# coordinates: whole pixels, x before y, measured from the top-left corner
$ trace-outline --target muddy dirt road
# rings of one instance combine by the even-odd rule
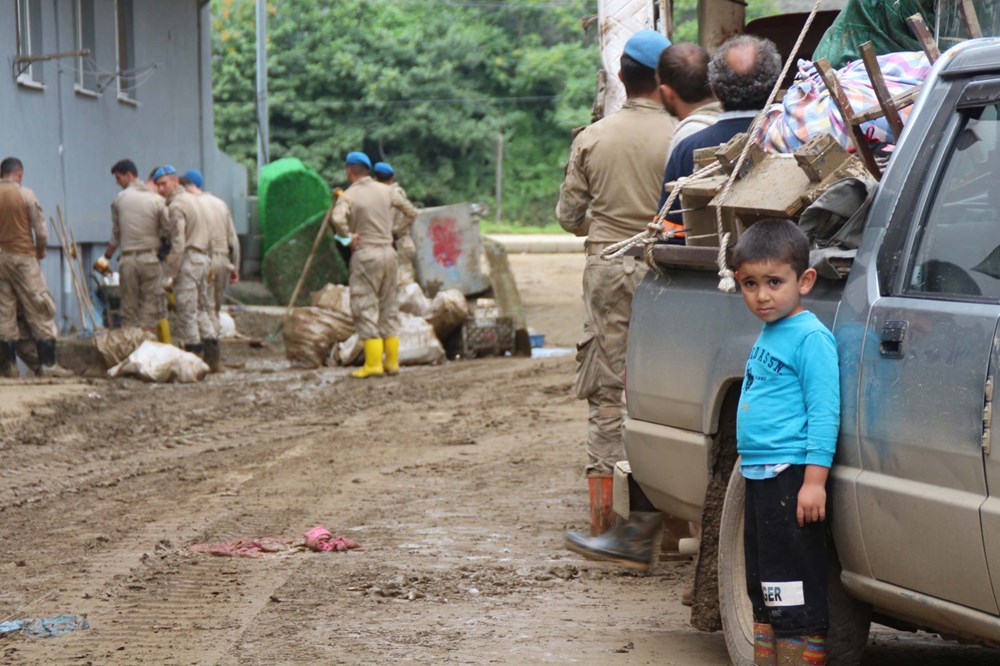
[[[193,386],[154,386],[132,381],[0,382],[0,620],[85,613],[90,627],[55,638],[0,637],[0,664],[295,664],[329,660],[341,663],[551,663],[715,665],[727,662],[722,636],[693,631],[679,597],[690,574],[689,563],[661,562],[647,575],[637,575],[581,560],[562,548],[562,532],[585,527],[586,495],[581,469],[585,407],[571,397],[573,359],[489,359],[410,369],[393,378],[353,382],[342,369],[290,370],[277,349],[254,351],[227,344],[226,358],[246,365]],[[572,344],[580,324],[579,281],[582,256],[512,256],[531,324],[556,345]],[[361,543],[363,550],[237,559],[187,553],[186,546],[247,535],[297,538],[318,523]],[[940,642],[930,637],[876,632],[868,663],[995,664],[995,652]],[[244,328],[263,324],[236,320]]]

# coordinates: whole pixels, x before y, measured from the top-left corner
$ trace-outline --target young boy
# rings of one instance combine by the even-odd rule
[[[838,436],[840,409],[838,361],[834,335],[810,312],[804,309],[800,301],[815,285],[816,271],[808,267],[809,243],[803,231],[790,221],[773,219],[755,222],[737,242],[732,261],[747,307],[765,323],[748,359],[738,411],[737,440],[746,487],[744,543],[748,592],[754,608],[755,665],[780,666],[824,664],[826,659],[825,636],[828,628],[826,538],[826,484]]]

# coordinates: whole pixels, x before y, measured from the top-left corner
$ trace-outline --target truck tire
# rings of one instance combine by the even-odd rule
[[[746,591],[743,534],[745,484],[738,465],[731,474],[722,513],[719,536],[719,596],[721,617],[728,653],[734,666],[753,666],[753,624],[752,607]],[[872,612],[871,606],[851,598],[840,581],[841,566],[831,543],[830,572],[828,586],[830,628],[827,641],[828,655],[827,666],[852,666],[860,663],[867,642]]]

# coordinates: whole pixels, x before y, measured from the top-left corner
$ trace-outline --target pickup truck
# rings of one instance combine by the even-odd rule
[[[865,647],[871,620],[906,630],[922,629],[960,640],[1000,647],[1000,425],[993,418],[1000,382],[1000,220],[1000,39],[979,39],[957,44],[938,60],[924,85],[888,166],[868,202],[859,249],[845,281],[820,280],[806,304],[835,333],[839,354],[843,420],[829,487],[832,548],[830,663],[858,663]],[[743,486],[735,449],[736,409],[746,358],[761,326],[737,294],[719,292],[714,264],[717,248],[656,245],[653,254],[664,274],[649,273],[634,297],[627,359],[625,444],[633,478],[660,511],[703,524],[692,623],[703,630],[723,629],[733,663],[752,664],[752,619],[743,576],[742,538]]]

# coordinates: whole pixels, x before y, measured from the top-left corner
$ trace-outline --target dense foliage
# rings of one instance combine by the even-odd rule
[[[374,159],[391,161],[412,200],[431,205],[467,200],[493,202],[497,135],[504,134],[504,217],[543,222],[551,219],[572,128],[588,121],[598,60],[595,38],[582,32],[581,19],[593,3],[586,0],[513,0],[509,2],[451,2],[444,0],[284,0],[269,6],[269,94],[272,159],[294,155],[315,168],[332,184],[343,182],[343,156],[350,150],[363,149]],[[225,0],[215,3],[214,86],[219,146],[256,171],[254,1]]]
[[[498,134],[504,136],[504,219],[533,224],[551,222],[573,128],[588,123],[599,61],[595,27],[584,33],[581,20],[596,13],[597,0],[272,0],[268,7],[270,158],[296,156],[314,168],[331,184],[343,183],[343,156],[350,150],[364,150],[375,160],[391,161],[411,198],[428,206],[467,200],[493,203]],[[212,3],[215,21],[213,65],[217,136],[221,148],[256,172],[254,0],[218,0]],[[692,21],[696,0],[676,1],[677,39],[696,40],[696,28]],[[749,4],[756,15],[773,3],[765,0]]]

